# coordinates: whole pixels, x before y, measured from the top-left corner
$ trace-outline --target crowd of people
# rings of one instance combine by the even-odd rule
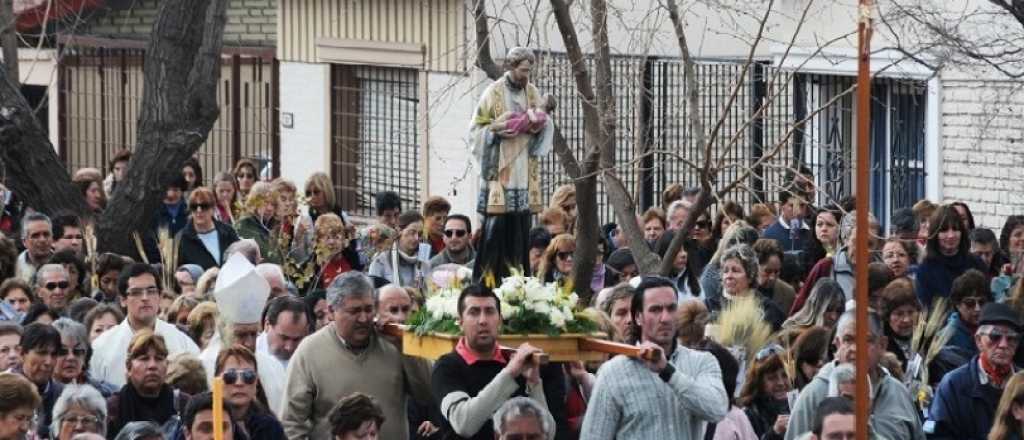
[[[376,218],[358,225],[342,208],[329,175],[316,173],[300,188],[285,178],[262,181],[259,167],[248,159],[206,181],[198,161],[192,159],[169,185],[151,230],[137,233],[135,255],[96,253],[90,227],[72,213],[36,213],[12,195],[0,218],[0,354],[0,439],[210,439],[214,430],[212,384],[217,377],[224,382],[225,439],[654,439],[774,440],[851,438],[853,430],[855,331],[859,324],[867,328],[872,439],[1020,439],[1024,433],[1024,376],[1015,367],[1024,359],[1019,343],[1024,324],[1024,216],[1009,216],[999,235],[976,225],[967,204],[923,201],[894,213],[885,232],[871,216],[869,267],[856,268],[853,199],[821,204],[808,169],[792,175],[773,201],[747,206],[724,200],[705,213],[693,210],[697,191],[673,184],[662,195],[663,204],[636,217],[644,240],[632,243],[615,223],[602,226],[589,303],[577,305],[614,341],[642,346],[645,357],[614,356],[603,362],[536,363],[537,348],[527,343],[510,351],[498,344],[503,321],[500,299],[485,281],[465,285],[457,302],[461,338],[452,352],[434,361],[403,354],[401,340],[380,330],[383,324],[402,323],[431,295],[431,273],[438,268],[474,267],[481,234],[470,217],[435,195],[414,208],[393,191],[375,194]],[[575,281],[577,213],[574,187],[565,184],[554,191],[528,234],[529,274],[569,289]],[[90,209],[99,212],[123,177],[131,153],[116,154],[106,179],[97,169],[80,169],[73,177]],[[642,273],[630,250],[645,246],[673,262],[671,274]],[[858,305],[854,299],[856,269],[868,271],[870,302]],[[868,307],[869,322],[856,323],[856,307]],[[686,232],[676,255],[667,255],[672,240]]]

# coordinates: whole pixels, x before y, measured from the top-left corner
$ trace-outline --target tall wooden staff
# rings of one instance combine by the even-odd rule
[[[872,33],[871,11],[872,7],[872,0],[859,0],[859,10],[858,33],[859,37],[857,95],[856,205],[856,311],[856,388],[855,392],[856,436],[857,440],[868,440],[869,403],[868,338],[869,329],[868,316],[869,295],[868,288],[868,244],[871,231],[868,223],[869,179],[868,171],[869,164],[871,102],[870,41]]]

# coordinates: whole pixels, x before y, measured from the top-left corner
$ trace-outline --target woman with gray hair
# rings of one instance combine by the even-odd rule
[[[737,220],[725,230],[716,250],[700,275],[699,281],[700,285],[700,291],[704,298],[709,304],[709,309],[713,310],[710,304],[722,302],[722,276],[721,267],[722,257],[726,250],[739,244],[753,245],[758,240],[758,232],[743,220]]]
[[[107,410],[106,401],[99,391],[88,385],[80,385],[72,384],[66,386],[54,405],[51,429],[52,438],[62,440],[69,440],[77,434],[86,433],[94,433],[105,437]]]
[[[153,422],[149,421],[135,421],[127,424],[122,428],[114,440],[162,440],[165,438],[160,426]]]
[[[92,350],[88,336],[88,331],[84,325],[68,318],[60,318],[51,325],[61,334],[61,347],[55,352],[56,358],[53,376],[54,379],[64,384],[87,384],[94,388],[105,398],[116,392],[117,388],[112,384],[90,377],[89,372],[89,362],[92,354]]]
[[[722,281],[722,296],[714,298],[709,297],[705,301],[708,308],[712,315],[712,320],[716,320],[720,312],[728,307],[730,302],[739,298],[754,297],[758,299],[766,321],[771,324],[773,331],[779,330],[786,316],[779,306],[773,301],[763,295],[756,289],[758,268],[758,262],[757,255],[748,244],[738,244],[729,248],[721,254],[719,261]]]
[[[544,407],[529,397],[515,397],[505,402],[493,415],[493,427],[498,439],[527,438],[531,439],[538,438],[553,440],[555,436],[555,424],[552,416]],[[519,419],[532,419],[532,422],[527,422],[512,424],[511,421]]]

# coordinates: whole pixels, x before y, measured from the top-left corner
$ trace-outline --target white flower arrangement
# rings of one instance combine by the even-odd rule
[[[493,290],[499,300],[504,323],[502,333],[507,334],[541,334],[556,335],[567,332],[574,333],[589,333],[595,331],[598,326],[585,317],[579,316],[574,312],[578,299],[577,294],[558,287],[555,283],[542,283],[539,279],[518,274],[503,279],[501,285]],[[456,332],[458,316],[457,305],[461,289],[456,284],[437,289],[426,300],[424,311],[416,314],[410,319],[410,323],[420,333],[435,331],[446,333]]]

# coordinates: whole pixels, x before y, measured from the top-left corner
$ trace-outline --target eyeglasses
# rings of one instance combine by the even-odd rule
[[[445,236],[449,238],[453,237],[453,235],[457,237],[461,238],[467,235],[467,231],[465,230],[461,230],[449,229],[444,231]]]
[[[211,209],[213,205],[209,203],[195,203],[189,205],[190,210],[195,211],[204,211],[209,210]]]
[[[61,346],[56,349],[53,353],[58,357],[63,357],[68,355],[69,353],[74,355],[76,357],[84,357],[86,354],[86,349],[82,347],[76,347],[70,350],[65,347]]]
[[[66,289],[70,286],[68,281],[63,281],[59,282],[48,282],[43,286],[48,290],[62,289]]]
[[[755,357],[755,361],[761,362],[774,355],[779,355],[783,354],[785,350],[780,345],[772,343],[765,347],[756,353]]]
[[[986,334],[993,344],[999,344],[1005,336],[1007,340],[1008,344],[1016,344],[1020,339],[1020,335],[1015,332],[1010,332],[1002,333],[1004,332],[991,331]]]
[[[570,258],[572,258],[574,252],[573,251],[570,251],[566,252],[558,252],[556,253],[556,257],[560,260],[566,260]]]
[[[143,288],[136,288],[128,289],[127,292],[128,296],[135,297],[140,297],[148,295],[151,296],[157,296],[160,294],[160,290],[154,286]]]
[[[969,297],[962,300],[961,303],[968,308],[983,307],[988,301],[987,299],[978,297]]]
[[[230,369],[225,371],[222,375],[225,384],[232,385],[238,383],[239,379],[247,385],[251,385],[256,382],[257,376],[254,370],[250,369],[244,369],[240,370],[234,369]]]
[[[60,419],[62,423],[67,423],[73,425],[71,426],[79,425],[83,427],[93,427],[97,426],[100,420],[97,416],[67,416]]]

